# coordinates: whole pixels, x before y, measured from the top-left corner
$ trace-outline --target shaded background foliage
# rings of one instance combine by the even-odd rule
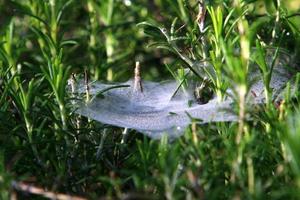
[[[239,47],[240,35],[236,22],[241,17],[249,24],[249,33],[247,37],[254,48],[257,39],[268,46],[285,48],[295,59],[299,54],[299,1],[243,1],[242,11],[248,10],[245,15],[235,10],[234,1],[205,1],[206,5],[217,12],[217,6],[221,7],[223,19],[230,15],[228,26],[222,26],[219,35],[215,32],[212,14],[206,13],[206,30],[203,34],[199,29],[197,20],[198,6],[196,1],[176,0],[137,1],[123,0],[86,0],[82,1],[62,0],[0,0],[0,163],[0,191],[2,199],[6,199],[12,190],[11,180],[22,181],[65,193],[85,196],[89,198],[106,197],[124,198],[128,196],[137,198],[196,199],[202,198],[211,199],[299,199],[300,174],[299,126],[298,96],[293,99],[286,97],[283,111],[273,107],[261,108],[252,121],[245,126],[248,130],[239,144],[235,142],[238,127],[237,123],[221,123],[205,125],[198,127],[192,125],[183,137],[171,142],[164,138],[159,141],[154,141],[131,130],[125,143],[121,141],[123,129],[100,124],[78,116],[72,112],[72,98],[76,98],[66,91],[67,81],[75,74],[77,79],[87,73],[91,80],[100,80],[104,82],[123,81],[131,78],[135,62],[140,60],[145,80],[163,80],[173,78],[165,65],[170,66],[172,73],[189,65],[174,51],[174,45],[168,41],[160,31],[163,26],[170,34],[174,28],[174,35],[180,52],[194,61],[204,60],[206,51],[211,51],[210,55],[216,55],[216,60],[209,60],[213,65],[224,64],[224,55],[213,54],[221,47],[221,39],[231,44],[230,48]],[[145,20],[153,25],[146,27],[137,24]],[[205,50],[203,40],[199,39],[204,34],[208,42]],[[275,19],[279,11],[280,20]],[[158,50],[155,46],[165,47]],[[149,48],[148,44],[156,44]]]

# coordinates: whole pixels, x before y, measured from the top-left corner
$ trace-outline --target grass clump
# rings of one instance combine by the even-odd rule
[[[202,0],[152,1],[90,0],[82,1],[66,0],[32,1],[0,0],[0,172],[0,198],[39,199],[50,191],[72,196],[80,196],[90,199],[104,198],[171,199],[299,199],[300,176],[299,117],[299,76],[297,71],[300,40],[300,8],[297,0],[283,1],[206,1]],[[87,80],[99,80],[105,82],[124,81],[130,78],[136,61],[140,60],[146,80],[161,80],[170,79],[172,74],[183,85],[191,76],[200,83],[207,82],[207,87],[222,101],[228,97],[228,90],[232,91],[234,111],[238,117],[237,122],[221,122],[202,125],[191,124],[182,137],[172,141],[165,137],[159,140],[153,140],[134,131],[98,123],[74,114],[72,108],[75,97],[67,91],[68,80],[74,80],[78,77],[83,77]],[[283,50],[291,60],[287,67],[293,75],[287,87],[283,90],[280,101],[274,101],[274,90],[270,86],[273,70]],[[253,106],[247,103],[252,83],[249,79],[253,64],[257,64],[264,87],[265,103]],[[31,185],[40,188],[42,192],[34,194],[23,190],[20,184]],[[129,131],[126,141],[121,133]],[[190,74],[186,77],[184,69],[190,69]],[[267,60],[271,48],[271,61]]]

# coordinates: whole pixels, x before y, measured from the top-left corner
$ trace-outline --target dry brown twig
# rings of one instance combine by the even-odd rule
[[[141,76],[140,62],[136,62],[136,64],[134,72],[134,86],[133,88],[134,92],[143,93],[142,79]]]
[[[76,196],[73,196],[65,194],[48,191],[40,187],[37,187],[27,183],[13,181],[12,184],[13,189],[20,192],[34,195],[38,195],[42,196],[46,198],[58,200],[86,200],[88,199]],[[12,195],[15,197],[11,199],[13,200],[17,200],[17,196],[16,195]]]

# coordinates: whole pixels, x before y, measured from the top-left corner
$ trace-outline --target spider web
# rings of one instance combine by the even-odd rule
[[[178,86],[178,82],[174,81],[167,81],[159,83],[148,81],[143,81],[143,93],[137,92],[132,89],[133,85],[133,79],[124,83],[106,84],[99,82],[93,82],[89,84],[90,90],[93,99],[89,104],[80,103],[76,112],[79,114],[106,124],[134,129],[153,138],[159,138],[164,134],[168,134],[169,138],[174,138],[183,134],[186,127],[193,121],[199,124],[214,122],[227,122],[236,121],[238,117],[232,110],[234,102],[230,95],[220,103],[215,96],[208,103],[201,105],[197,104],[193,96],[193,89],[189,87],[186,91],[181,90],[173,97],[174,92]],[[260,104],[265,102],[264,85],[259,68],[255,65],[250,65],[248,80],[255,83],[251,85],[247,100],[248,105]],[[279,59],[274,67],[270,85],[273,90],[273,98],[276,99],[292,75],[286,67],[286,61]],[[76,87],[76,93],[84,93],[85,88],[83,81],[79,81]],[[233,93],[229,88],[226,92],[229,94]],[[120,87],[125,85],[130,87]],[[97,95],[100,91],[101,95]],[[268,62],[270,65],[270,58]]]

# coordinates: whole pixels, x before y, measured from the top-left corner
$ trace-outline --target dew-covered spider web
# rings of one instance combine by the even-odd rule
[[[143,81],[143,92],[138,92],[133,89],[133,79],[123,83],[107,84],[96,82],[89,83],[90,93],[93,99],[88,103],[80,103],[76,111],[79,114],[103,123],[125,128],[134,129],[153,138],[160,138],[163,134],[167,134],[171,139],[182,135],[186,127],[193,121],[199,124],[214,122],[229,122],[237,120],[237,116],[233,111],[233,100],[229,95],[222,101],[218,101],[215,95],[205,104],[199,105],[195,99],[192,88],[188,88],[184,91],[180,90],[173,96],[177,88],[179,83],[175,81],[167,81],[158,83],[149,81]],[[264,84],[261,78],[261,74],[257,66],[251,64],[249,71],[249,80],[252,84],[247,99],[247,104],[252,105],[264,103],[265,99],[264,88]],[[280,94],[287,82],[291,78],[291,74],[287,67],[287,59],[278,59],[274,66],[270,85],[273,90],[273,98],[279,98]],[[75,88],[76,93],[84,93],[85,87],[82,81],[78,81]],[[229,88],[226,93],[233,94]]]

